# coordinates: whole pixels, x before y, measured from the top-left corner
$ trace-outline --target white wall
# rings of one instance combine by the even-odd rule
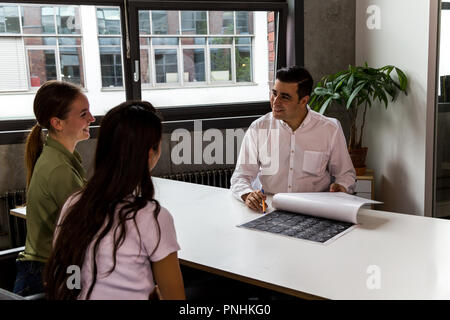
[[[224,103],[255,101],[267,101],[269,97],[268,72],[267,12],[255,12],[254,21],[255,39],[252,50],[253,60],[253,84],[233,86],[233,85],[211,87],[187,88],[166,88],[146,89],[142,90],[142,99],[148,100],[156,107],[203,104]],[[114,89],[102,89],[101,84],[100,58],[98,44],[96,15],[95,6],[81,6],[81,15],[83,46],[83,55],[86,89],[85,93],[89,99],[91,111],[94,115],[101,115],[111,108],[125,101],[125,91]],[[35,91],[0,93],[0,119],[15,118],[34,118],[32,109]]]
[[[375,170],[375,199],[385,202],[379,209],[412,214],[425,215],[425,204],[426,183],[426,174],[430,175],[426,153],[429,141],[430,127],[429,108],[434,108],[433,103],[426,98],[430,90],[435,90],[433,77],[429,81],[429,57],[434,60],[436,50],[429,46],[429,31],[437,30],[437,22],[433,20],[430,26],[430,4],[435,5],[438,0],[356,0],[356,63],[361,64],[367,61],[370,66],[379,67],[389,64],[399,67],[407,74],[409,81],[408,96],[401,95],[396,102],[390,104],[387,110],[376,103],[368,113],[364,138],[364,144],[369,147],[367,165]],[[366,11],[369,5],[377,5],[381,11],[381,28],[377,30],[369,30],[366,24],[369,15]],[[436,72],[430,68],[432,75]],[[428,53],[434,51],[434,56]]]

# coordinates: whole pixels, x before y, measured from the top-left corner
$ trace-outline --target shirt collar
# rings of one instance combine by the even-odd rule
[[[46,146],[56,149],[67,156],[71,160],[75,158],[80,164],[82,161],[82,159],[78,152],[75,149],[73,154],[65,147],[59,142],[56,140],[50,137],[50,135],[47,135],[45,143]]]

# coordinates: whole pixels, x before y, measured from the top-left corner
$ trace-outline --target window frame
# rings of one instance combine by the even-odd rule
[[[275,15],[279,22],[276,34],[276,59],[275,70],[285,66],[288,54],[287,49],[286,33],[298,31],[301,27],[301,33],[297,39],[301,39],[302,44],[296,44],[296,49],[303,49],[303,27],[288,25],[288,13],[291,7],[295,7],[295,17],[303,23],[303,0],[298,1],[295,5],[290,0],[251,0],[230,2],[226,1],[192,1],[188,0],[168,1],[134,0],[69,0],[64,2],[64,5],[114,6],[120,8],[122,37],[122,58],[123,80],[125,88],[126,100],[141,99],[141,78],[138,82],[134,82],[134,61],[139,60],[140,50],[138,16],[138,10],[164,10],[209,11],[275,11]],[[251,103],[238,103],[207,105],[167,107],[158,109],[163,118],[164,132],[179,128],[193,128],[193,120],[200,119],[204,120],[202,128],[206,129],[211,125],[217,128],[232,128],[247,127],[252,121],[271,110],[269,101],[259,101]],[[0,144],[6,144],[23,143],[27,134],[36,121],[32,119],[0,120]],[[61,1],[53,0],[3,0],[2,3],[40,4],[61,5]],[[296,50],[295,53],[297,65],[303,65],[303,50]],[[96,122],[92,124],[92,128],[97,128],[103,116],[96,115]],[[127,39],[130,44],[129,58],[127,56]],[[205,64],[210,62],[206,59],[207,54],[205,50]],[[94,130],[92,137],[96,137],[97,132]],[[179,57],[183,58],[183,51]],[[88,79],[84,79],[87,84]],[[125,11],[125,2],[127,6]]]
[[[175,10],[198,11],[274,11],[279,12],[279,23],[277,60],[276,69],[286,65],[286,32],[282,32],[287,28],[288,4],[284,1],[243,1],[237,2],[213,1],[207,2],[195,1],[191,2],[183,1],[147,1],[131,1],[128,10],[129,19],[128,24],[129,37],[131,46],[130,49],[130,58],[126,57],[126,67],[131,71],[128,75],[128,81],[131,81],[131,88],[127,88],[126,97],[131,99],[141,99],[142,86],[140,76],[139,81],[135,81],[130,77],[135,71],[134,61],[140,61],[139,22],[139,10]],[[231,81],[226,82],[235,85],[240,85],[237,81],[233,83],[236,78],[235,61],[233,49],[236,49],[234,34],[225,36],[233,37],[233,44],[224,46],[230,46],[232,75]],[[214,84],[211,80],[209,72],[210,66],[210,53],[211,47],[207,42],[205,55],[206,83],[210,82]],[[209,14],[207,13],[206,17],[207,29],[209,31]],[[233,21],[236,22],[236,14],[233,12]],[[185,107],[179,106],[180,112]],[[182,52],[178,55],[183,59]],[[181,13],[178,18],[181,20]],[[215,47],[221,45],[213,45]],[[180,28],[180,35],[182,33]]]

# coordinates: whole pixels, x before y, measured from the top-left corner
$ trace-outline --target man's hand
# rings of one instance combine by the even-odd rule
[[[260,190],[256,190],[252,192],[245,194],[241,196],[242,199],[249,208],[255,211],[259,212],[263,212],[262,202],[265,201],[266,197]]]
[[[328,191],[333,192],[342,192],[346,193],[347,192],[346,188],[339,184],[335,183],[334,183],[330,185],[330,190]]]

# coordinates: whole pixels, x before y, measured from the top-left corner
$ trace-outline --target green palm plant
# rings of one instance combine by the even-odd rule
[[[389,102],[388,95],[394,102],[399,92],[407,93],[406,89],[408,81],[407,77],[403,71],[395,66],[389,65],[379,68],[370,68],[366,62],[364,66],[351,66],[346,70],[329,75],[322,78],[313,91],[309,105],[314,110],[323,114],[331,104],[336,103],[344,107],[350,118],[350,134],[349,149],[358,149],[362,148],[362,142],[363,134],[366,118],[367,109],[372,106],[372,103],[378,99],[380,103],[384,103],[387,110]],[[358,130],[357,125],[358,113],[361,109],[363,113],[362,120],[359,132],[359,138],[357,139]],[[391,75],[394,70],[397,76],[398,80],[394,79]]]

